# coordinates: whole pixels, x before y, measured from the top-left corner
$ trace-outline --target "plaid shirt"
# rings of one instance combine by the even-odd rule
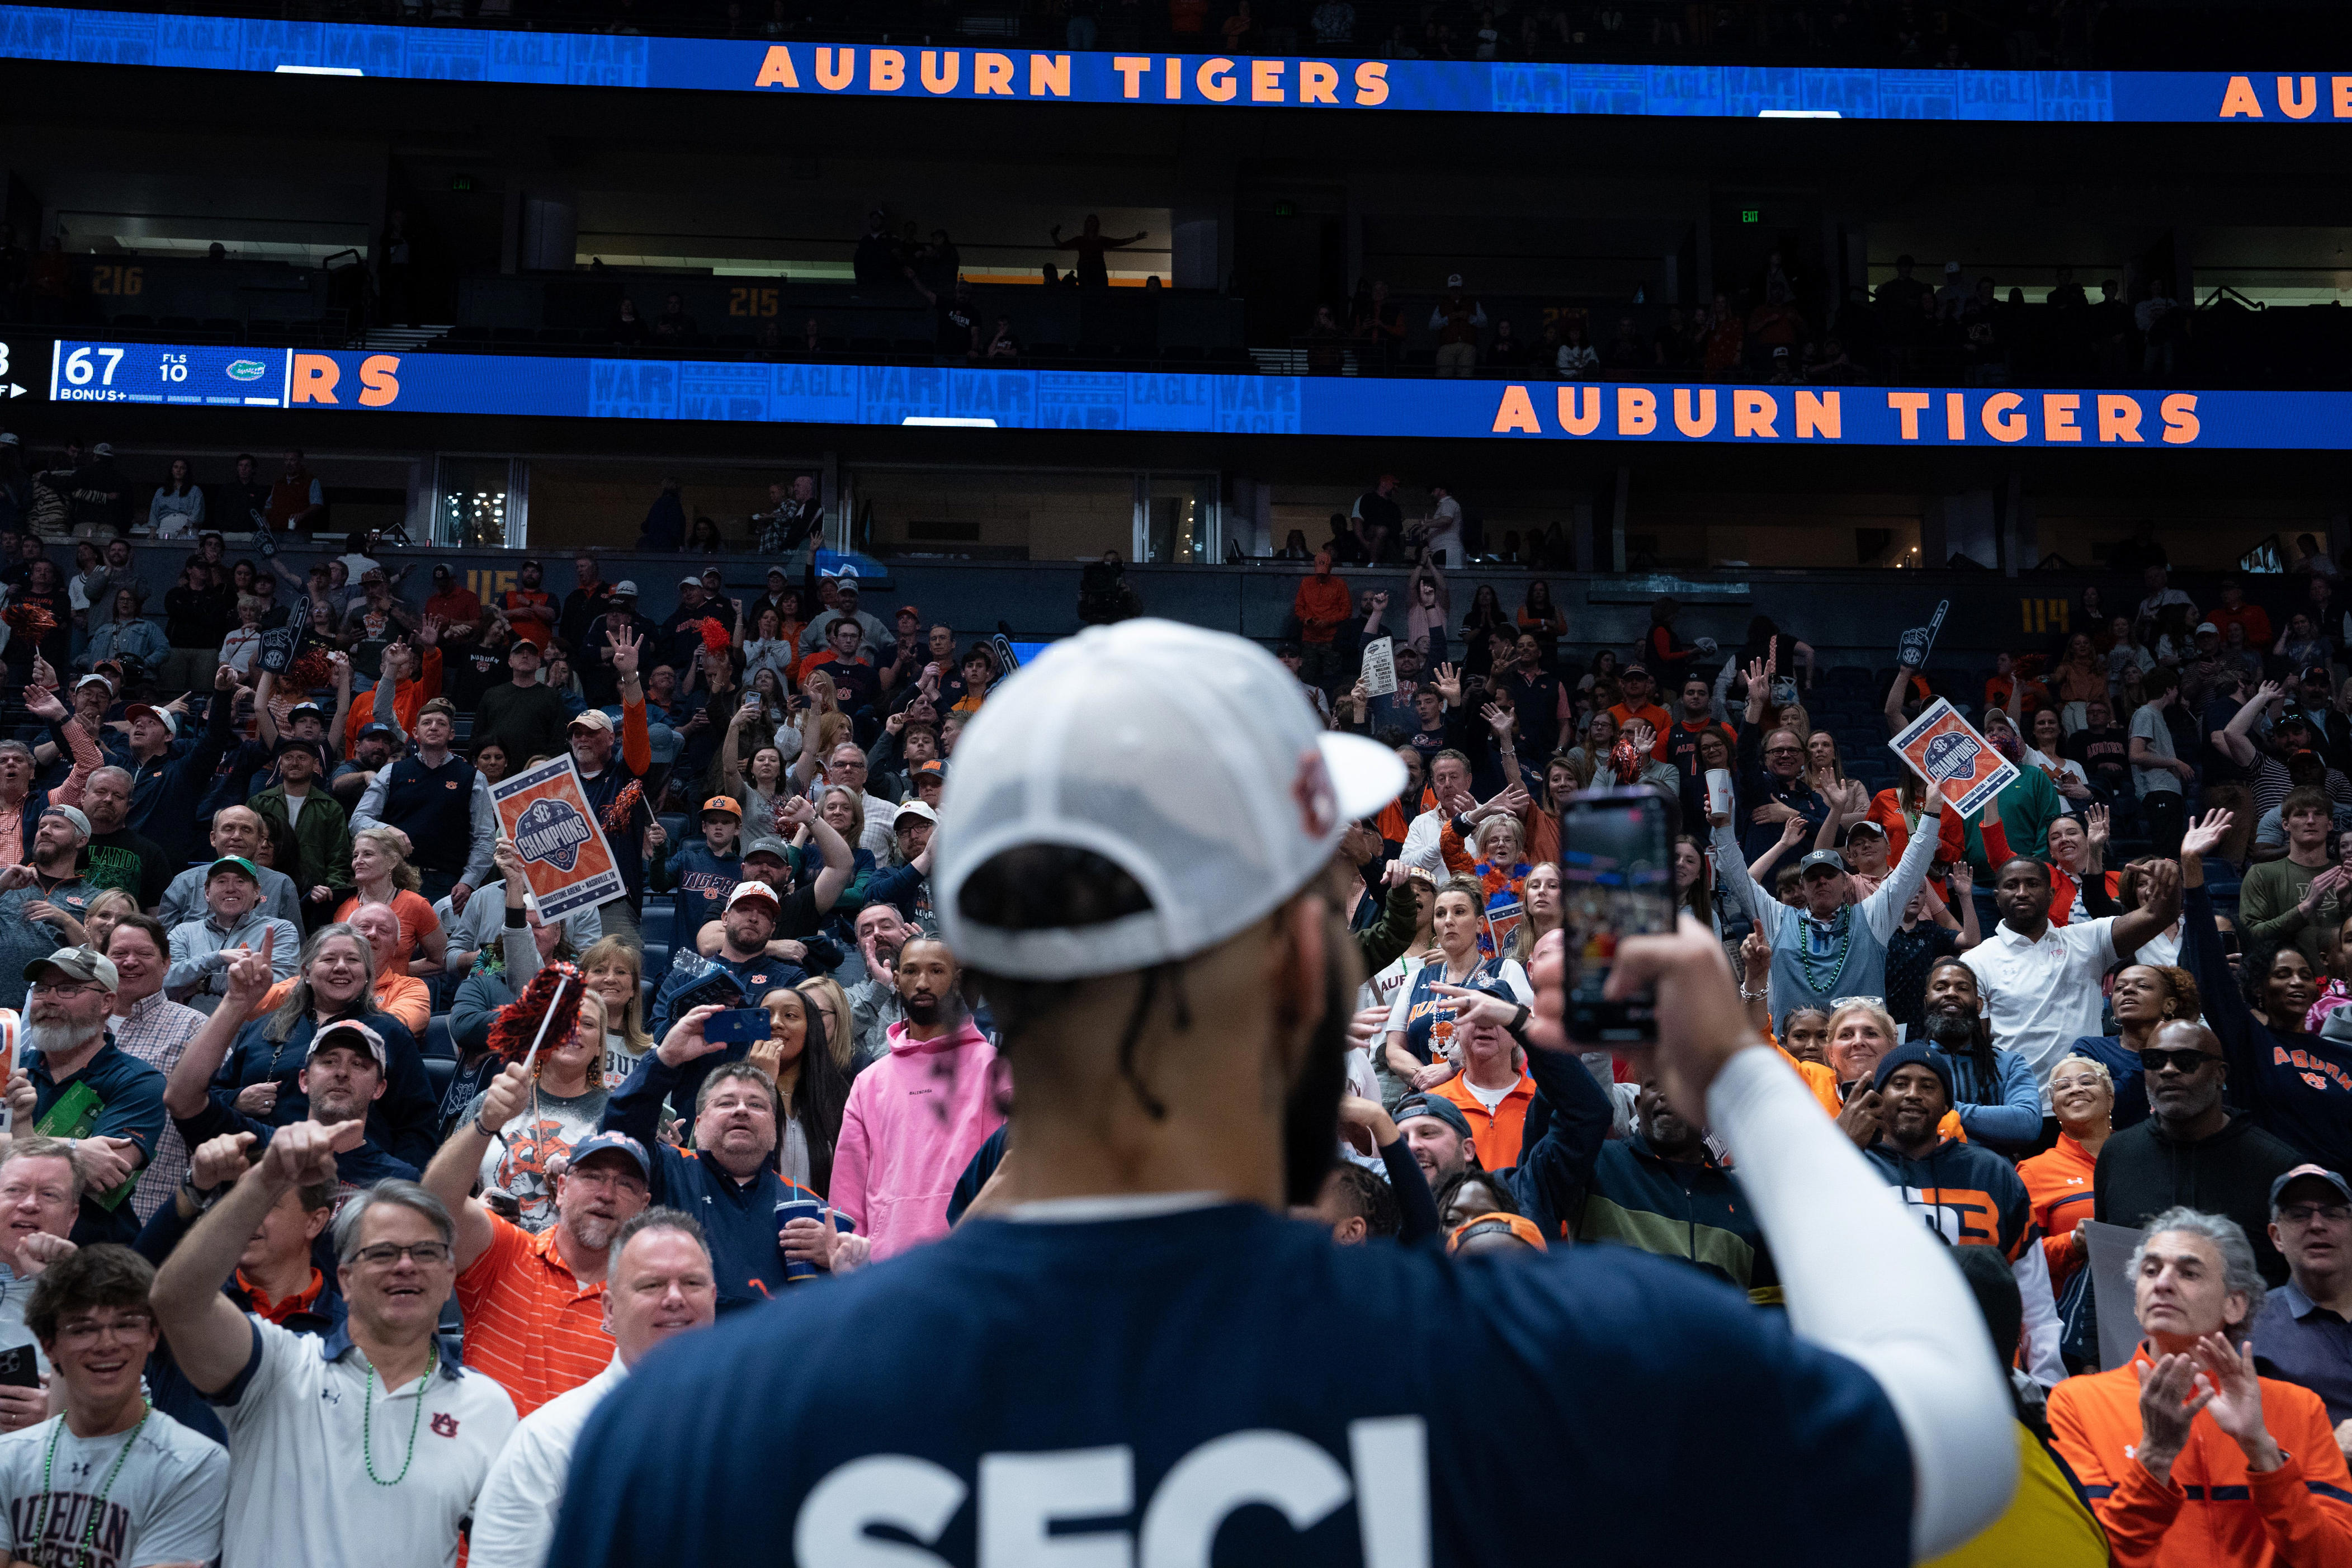
[[[188,1043],[207,1020],[204,1012],[169,1001],[160,991],[131,1005],[129,1011],[113,1018],[113,1044],[169,1077]],[[141,1172],[131,1200],[132,1209],[142,1224],[171,1198],[189,1170],[189,1152],[175,1121],[167,1117],[154,1156]]]

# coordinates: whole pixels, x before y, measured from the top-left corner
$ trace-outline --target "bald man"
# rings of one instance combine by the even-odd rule
[[[223,807],[213,816],[210,842],[214,858],[236,857],[254,862],[260,878],[260,913],[291,922],[298,931],[304,929],[299,893],[289,877],[261,863],[268,837],[261,816],[250,808],[240,805]],[[206,919],[205,888],[206,866],[196,866],[181,872],[173,879],[165,891],[156,917],[170,929],[184,922]]]

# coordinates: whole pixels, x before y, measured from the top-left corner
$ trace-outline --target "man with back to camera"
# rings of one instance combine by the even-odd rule
[[[1281,1218],[1284,1204],[1313,1202],[1334,1152],[1355,959],[1324,888],[1343,827],[1396,796],[1402,764],[1373,742],[1318,731],[1294,679],[1265,652],[1224,634],[1136,618],[1058,644],[995,694],[964,737],[941,833],[939,905],[949,946],[982,977],[1018,1083],[1003,1213],[795,1300],[789,1341],[773,1319],[721,1327],[666,1352],[659,1383],[624,1384],[583,1433],[574,1465],[611,1482],[569,1495],[549,1558],[575,1568],[653,1561],[698,1566],[772,1555],[787,1537],[801,1562],[839,1562],[880,1550],[875,1528],[893,1530],[902,1561],[1010,1562],[1098,1534],[1105,1561],[1255,1561],[1403,1563],[1528,1562],[1552,1552],[1573,1517],[1580,1563],[1656,1563],[1661,1516],[1684,1524],[1677,1558],[1737,1548],[1741,1562],[1894,1562],[1948,1550],[2002,1510],[2016,1474],[2008,1399],[1973,1303],[1953,1269],[1745,1020],[1719,945],[1698,928],[1621,943],[1610,990],[1656,989],[1662,1044],[1635,1061],[1732,1149],[1779,1266],[1799,1341],[1730,1289],[1626,1248],[1576,1249],[1499,1267],[1396,1249],[1333,1248],[1328,1229]],[[1537,956],[1538,1044],[1567,1050],[1560,945],[1549,936]],[[1433,1313],[1448,1323],[1448,1353],[1363,1379],[1360,1357],[1423,1332]],[[1688,1473],[1704,1449],[1711,1507],[1688,1509]]]

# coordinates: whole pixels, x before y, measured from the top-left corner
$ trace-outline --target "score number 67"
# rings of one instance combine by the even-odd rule
[[[96,376],[101,385],[110,386],[117,368],[126,351],[119,348],[101,348],[95,350],[85,346],[73,351],[65,360],[64,372],[66,382],[77,386],[89,384]],[[93,353],[106,360],[102,374],[97,368],[92,360]]]

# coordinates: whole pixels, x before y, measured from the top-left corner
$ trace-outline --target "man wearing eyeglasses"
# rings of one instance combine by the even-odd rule
[[[2266,1229],[2276,1178],[2302,1163],[2294,1148],[2225,1105],[2222,1092],[2230,1072],[2220,1039],[2205,1024],[2177,1020],[2160,1026],[2139,1054],[2150,1108],[2148,1120],[2115,1134],[2101,1150],[2094,1176],[2095,1218],[2136,1229],[2167,1209],[2186,1204],[2233,1220],[2246,1232],[2265,1284],[2274,1289],[2288,1280],[2288,1263]]]
[[[188,1380],[220,1409],[233,1455],[222,1553],[226,1563],[336,1563],[349,1568],[454,1568],[460,1526],[516,1420],[512,1399],[492,1378],[463,1367],[435,1332],[454,1281],[455,1226],[444,1205],[422,1186],[393,1178],[381,1182],[346,1205],[331,1233],[349,1319],[324,1340],[298,1334],[237,1309],[219,1288],[286,1189],[335,1181],[337,1154],[358,1146],[364,1126],[352,1120],[330,1127],[308,1121],[276,1130],[260,1162],[228,1187],[159,1270],[150,1298],[155,1317]]]
[[[470,1194],[489,1145],[534,1102],[535,1083],[518,1062],[504,1068],[486,1091],[483,1110],[454,1131],[428,1166],[423,1181],[451,1209],[457,1223],[456,1286],[467,1325],[467,1363],[499,1379],[524,1415],[603,1373],[613,1360],[614,1340],[605,1322],[604,1295],[610,1249],[621,1226],[648,1206],[653,1163],[644,1145],[625,1133],[602,1131],[574,1145],[553,1181],[556,1222],[536,1236],[496,1215]]]
[[[33,1287],[26,1318],[63,1384],[64,1413],[0,1440],[0,1539],[9,1560],[72,1562],[89,1564],[211,1561],[219,1555],[229,1461],[222,1446],[149,1405],[141,1375],[160,1338],[147,1300],[153,1271],[147,1260],[124,1247],[103,1245],[75,1251],[48,1266]]]
[[[2290,1281],[2269,1295],[2254,1323],[2251,1338],[2260,1373],[2304,1386],[2321,1397],[2339,1447],[2352,1459],[2352,1187],[2342,1174],[2313,1163],[2302,1163],[2278,1177],[2272,1185],[2269,1238],[2287,1258]]]
[[[23,966],[27,987],[19,1059],[5,1089],[16,1126],[71,1142],[83,1189],[71,1238],[79,1245],[133,1239],[141,1226],[130,1201],[131,1179],[153,1155],[164,1127],[163,1074],[112,1044],[106,1028],[119,975],[111,961],[86,947],[63,948]]]

